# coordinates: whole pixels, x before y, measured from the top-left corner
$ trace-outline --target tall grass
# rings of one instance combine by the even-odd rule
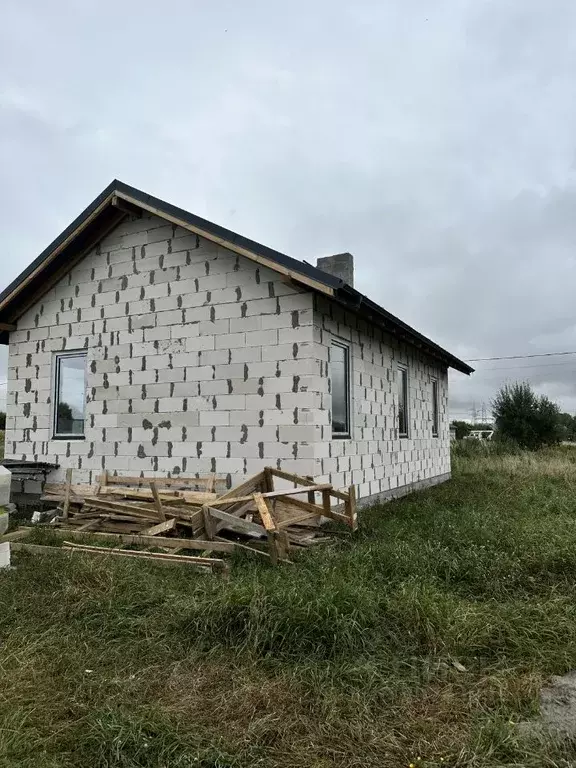
[[[461,766],[569,766],[576,762],[576,750],[570,742],[525,740],[513,723],[534,716],[540,683],[548,676],[576,667],[576,454],[569,449],[530,454],[456,457],[453,482],[362,513],[359,533],[339,535],[331,545],[299,556],[297,565],[278,569],[238,556],[229,581],[143,563],[17,555],[16,568],[0,576],[0,766],[135,766],[315,766]],[[34,535],[39,542],[49,535],[39,530]]]

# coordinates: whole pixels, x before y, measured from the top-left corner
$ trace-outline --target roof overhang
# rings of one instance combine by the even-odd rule
[[[143,210],[279,273],[301,285],[335,300],[348,309],[359,314],[399,338],[421,349],[449,366],[467,374],[473,373],[472,368],[395,317],[341,280],[306,263],[295,259],[145,193],[118,180],[114,180],[5,290],[0,293],[0,344],[8,344],[10,331],[15,329],[17,320],[78,263],[96,245],[128,215],[141,215]]]

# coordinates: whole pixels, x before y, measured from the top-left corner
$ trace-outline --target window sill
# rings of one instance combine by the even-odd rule
[[[86,436],[74,435],[67,436],[57,435],[53,435],[51,439],[53,441],[65,441],[69,442],[76,441],[82,441],[86,440]]]
[[[350,434],[336,433],[332,433],[332,439],[335,440],[347,440],[352,439]]]

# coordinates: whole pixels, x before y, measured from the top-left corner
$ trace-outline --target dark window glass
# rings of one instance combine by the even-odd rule
[[[59,355],[56,359],[55,396],[55,436],[84,436],[85,410],[85,372],[86,354],[75,354],[73,355]]]
[[[331,384],[332,406],[332,432],[334,436],[348,436],[350,432],[350,416],[349,399],[350,383],[349,360],[349,348],[341,344],[333,343],[331,347]]]
[[[398,398],[398,421],[399,437],[408,437],[408,371],[404,368],[398,368]]]
[[[433,437],[438,437],[439,431],[439,413],[438,390],[438,381],[433,379],[432,384],[432,417],[433,421],[432,426],[432,433]]]

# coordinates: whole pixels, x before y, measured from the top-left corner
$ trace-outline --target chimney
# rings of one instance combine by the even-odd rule
[[[343,280],[344,282],[353,287],[354,283],[354,258],[352,254],[346,252],[325,257],[318,258],[316,264],[317,268],[323,271]]]

